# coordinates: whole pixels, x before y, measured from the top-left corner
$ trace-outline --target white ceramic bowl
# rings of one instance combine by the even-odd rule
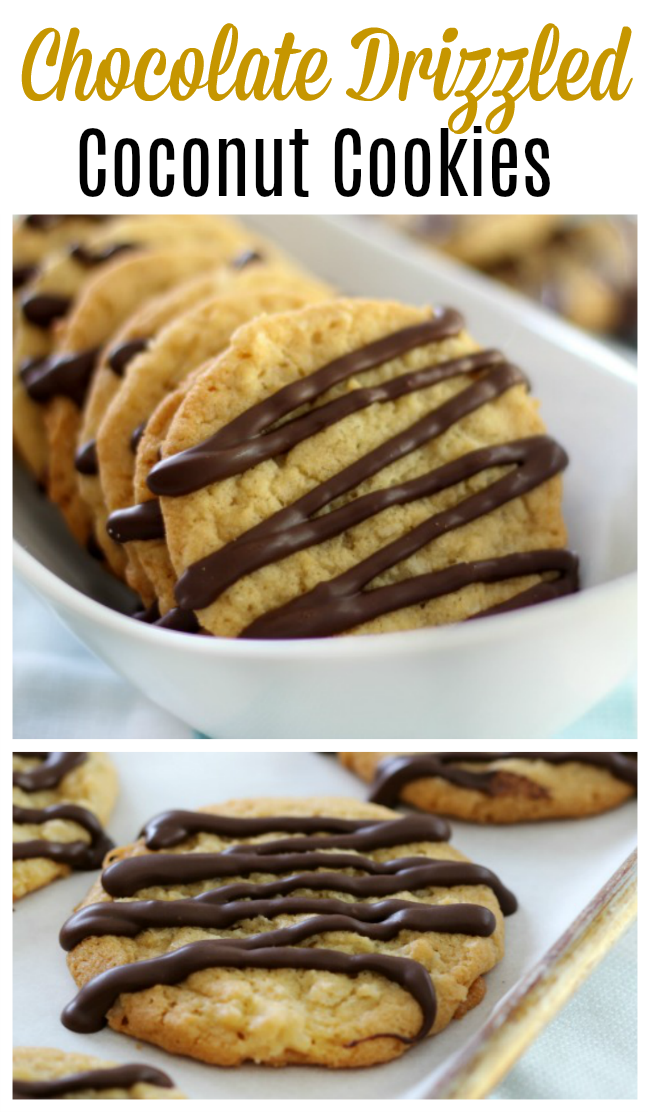
[[[158,703],[208,736],[235,738],[531,739],[552,737],[616,686],[634,665],[636,641],[636,386],[628,365],[602,345],[513,294],[448,261],[436,258],[361,220],[314,217],[251,218],[252,222],[316,271],[353,294],[392,297],[417,304],[442,303],[461,308],[473,335],[487,346],[501,348],[529,374],[551,433],[568,449],[572,461],[565,478],[565,505],[571,545],[582,556],[582,592],[541,606],[457,626],[389,635],[286,642],[231,641],[169,633],[134,621],[119,611],[131,608],[132,598],[71,541],[54,511],[18,467],[15,476],[16,567],[19,573],[55,610],[67,626],[96,653]]]

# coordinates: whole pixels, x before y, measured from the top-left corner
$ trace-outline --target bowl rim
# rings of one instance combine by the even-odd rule
[[[96,600],[64,581],[14,540],[14,566],[20,577],[56,608],[62,607],[73,612],[82,620],[161,649],[181,643],[196,655],[216,658],[292,660],[307,657],[312,663],[320,659],[362,660],[408,648],[416,652],[441,652],[508,640],[520,636],[522,629],[529,636],[538,628],[560,618],[560,611],[568,621],[578,621],[586,608],[599,600],[606,602],[609,596],[625,596],[631,592],[636,600],[637,570],[612,580],[538,606],[487,617],[479,621],[397,632],[325,638],[274,640],[242,640],[235,638],[189,636],[141,622]]]

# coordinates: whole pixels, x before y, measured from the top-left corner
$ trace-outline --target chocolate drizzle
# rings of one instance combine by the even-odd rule
[[[75,468],[79,473],[92,476],[97,475],[99,471],[96,440],[92,439],[78,449],[75,455]]]
[[[123,377],[125,371],[129,362],[137,355],[146,350],[150,340],[143,338],[136,338],[122,343],[115,347],[110,353],[108,357],[108,365],[118,377]]]
[[[489,937],[496,928],[496,917],[487,907],[464,903],[439,905],[400,899],[384,899],[372,904],[361,900],[420,888],[486,884],[492,888],[507,915],[517,908],[514,897],[490,871],[463,861],[438,860],[424,856],[378,862],[351,851],[371,850],[422,842],[443,841],[449,837],[449,826],[437,817],[416,815],[393,820],[349,820],[328,816],[244,818],[199,812],[171,811],[158,816],[146,825],[143,835],[147,849],[171,848],[201,832],[234,839],[284,833],[293,836],[254,843],[232,844],[222,853],[148,853],[129,857],[108,866],[101,879],[106,893],[127,903],[101,902],[78,910],[62,928],[60,940],[65,950],[72,950],[86,938],[107,935],[133,937],[148,929],[192,927],[219,931],[256,918],[273,919],[285,914],[310,916],[288,926],[244,937],[198,941],[153,960],[136,961],[101,974],[84,986],[62,1015],[65,1026],[82,1033],[101,1029],[107,1013],[122,993],[136,992],[159,985],[179,984],[193,973],[211,968],[320,970],[354,976],[367,972],[378,974],[400,985],[417,1001],[423,1014],[420,1029],[412,1038],[389,1032],[370,1037],[396,1037],[408,1045],[428,1035],[436,1016],[436,998],[430,974],[418,961],[382,953],[350,955],[338,950],[296,947],[298,943],[331,932],[350,932],[371,940],[389,941],[405,930],[457,933]],[[217,887],[192,898],[134,901],[128,898],[148,886],[189,884],[202,880],[251,875],[288,874],[273,882],[240,881]],[[304,890],[334,892],[354,896],[354,901],[304,894]],[[351,872],[314,871],[331,869],[355,870]]]
[[[230,267],[235,270],[239,271],[256,262],[263,262],[263,257],[258,251],[251,249],[243,251],[234,258],[230,263]]]
[[[87,760],[87,753],[31,753],[27,752],[14,754],[19,757],[40,759],[42,764],[29,770],[13,770],[13,786],[21,788],[24,792],[32,792],[55,789],[65,776]]]
[[[90,844],[83,841],[59,842],[43,839],[13,842],[13,860],[22,860],[40,857],[44,857],[74,869],[82,871],[99,869],[106,855],[114,846],[113,842],[108,838],[96,816],[85,808],[74,804],[57,804],[41,809],[24,808],[13,805],[13,823],[20,825],[40,825],[56,819],[74,822],[88,832],[91,838]]]
[[[106,527],[108,535],[116,542],[121,544],[137,540],[144,540],[163,539],[165,535],[164,524],[160,504],[157,498],[112,512],[109,516]]]
[[[110,261],[127,251],[133,250],[136,245],[131,243],[117,243],[98,249],[93,249],[82,244],[76,244],[70,247],[69,253],[71,257],[85,267],[93,267]]]
[[[108,866],[103,875],[102,883],[109,895],[118,898],[128,897],[145,888],[168,884],[187,884],[257,873],[281,874],[291,870],[355,869],[369,875],[356,877],[336,872],[299,872],[275,884],[249,886],[264,889],[264,895],[276,896],[303,887],[329,890],[360,896],[385,896],[409,889],[414,890],[428,886],[447,887],[481,884],[492,888],[505,914],[514,911],[513,898],[493,873],[484,867],[464,862],[439,861],[424,857],[397,858],[386,862],[378,862],[360,855],[330,852],[282,853],[276,856],[270,854],[261,861],[257,853],[203,853],[147,855],[129,858]]]
[[[370,583],[448,532],[457,529],[534,490],[568,466],[567,453],[548,436],[536,436],[474,450],[417,478],[365,494],[333,509],[327,509],[381,471],[442,434],[463,418],[517,385],[528,385],[523,373],[496,351],[483,351],[396,376],[374,386],[356,388],[296,416],[290,416],[342,382],[423,345],[458,333],[463,320],[451,310],[442,310],[430,320],[402,330],[348,354],[304,378],[291,383],[254,406],[201,443],[154,465],[147,482],[153,493],[169,497],[183,496],[286,452],[318,432],[367,407],[391,401],[461,375],[470,376],[469,385],[411,425],[284,508],[186,569],[174,589],[179,606],[186,610],[203,610],[243,577],[305,549],[337,537],[390,508],[437,495],[492,468],[508,468],[508,472],[448,510],[437,513],[353,567],[256,619],[239,634],[245,638],[284,638],[333,636],[407,606],[421,604],[478,583],[496,583],[528,575],[547,576],[542,582],[475,616],[506,612],[574,592],[578,586],[578,559],[562,549],[545,549],[468,562],[373,589]]]
[[[25,362],[20,369],[20,376],[30,397],[42,405],[59,396],[68,397],[80,408],[82,408],[99,353],[97,348],[78,353],[55,355]]]
[[[29,323],[41,329],[48,329],[54,322],[67,314],[72,303],[71,298],[59,295],[42,293],[29,295],[22,300],[21,305],[23,315]]]
[[[146,428],[146,420],[134,428],[130,438],[130,446],[133,453],[136,453],[143,435]]]
[[[174,607],[158,618],[154,624],[158,627],[178,632],[193,634],[200,632],[200,625],[196,616],[193,611],[183,609],[178,607]]]
[[[24,218],[24,224],[36,230],[45,231],[51,230],[70,220],[74,220],[103,221],[109,218],[108,216],[91,214],[79,215],[37,215],[26,215]]]
[[[432,319],[400,331],[343,356],[312,374],[289,384],[251,408],[206,440],[155,465],[147,481],[153,494],[175,497],[188,494],[221,479],[240,473],[278,453],[283,453],[313,433],[340,419],[339,412],[330,421],[331,409],[325,407],[296,420],[285,423],[280,429],[269,431],[274,424],[301,407],[315,400],[338,384],[353,376],[372,369],[417,347],[455,335],[463,325],[460,316],[451,310],[444,310]],[[360,408],[373,403],[368,399]],[[343,399],[338,399],[330,405],[336,405]]]
[[[88,1091],[105,1091],[115,1089],[127,1090],[138,1084],[146,1084],[166,1089],[173,1088],[173,1083],[169,1076],[162,1071],[143,1064],[135,1064],[89,1070],[45,1080],[32,1081],[13,1079],[13,1099],[52,1099],[61,1098],[73,1093]]]
[[[519,752],[486,753],[453,753],[415,754],[390,757],[381,762],[377,767],[370,797],[374,802],[389,805],[398,801],[403,787],[413,782],[426,778],[438,778],[459,787],[492,795],[499,794],[499,770],[491,770],[484,772],[458,767],[459,764],[472,763],[484,764],[507,759],[540,760],[555,764],[577,762],[605,769],[618,779],[635,787],[637,783],[637,755],[630,753]]]
[[[12,273],[12,282],[13,290],[21,288],[30,282],[38,274],[38,267],[32,263],[20,266],[14,266]]]
[[[141,833],[147,848],[156,851],[173,848],[194,835],[204,833],[230,838],[253,837],[270,833],[298,834],[311,835],[322,832],[346,836],[371,829],[373,838],[379,836],[381,840],[372,848],[385,847],[416,840],[441,842],[449,840],[451,833],[449,825],[445,820],[435,816],[411,816],[388,823],[374,819],[350,819],[326,816],[281,816],[248,818],[200,811],[170,810],[159,814],[148,822]],[[267,853],[271,844],[276,851],[277,841],[254,847]],[[363,846],[368,849],[367,834]],[[292,839],[292,846],[296,849],[296,840]]]
[[[68,842],[59,842],[47,839],[33,839],[13,842],[13,861],[44,858],[80,871],[99,869],[107,853],[114,847],[96,816],[85,807],[71,803],[58,803],[42,808],[29,808],[13,804],[13,823],[17,825],[40,825],[56,820],[73,822],[87,832],[90,837],[90,842],[79,840]],[[17,753],[13,756],[39,759],[42,763],[33,769],[13,771],[13,786],[27,793],[53,790],[60,786],[64,778],[87,760],[88,753]]]
[[[132,616],[133,618],[146,624],[152,624],[156,623],[160,616],[158,601],[156,599],[149,607],[142,607],[133,612]]]
[[[143,991],[161,984],[174,985],[184,981],[194,973],[213,968],[323,971],[353,976],[368,972],[380,975],[404,988],[419,1003],[422,1013],[421,1027],[415,1036],[409,1037],[392,1032],[374,1036],[395,1038],[406,1044],[412,1044],[426,1037],[434,1023],[436,1012],[436,997],[431,978],[423,965],[411,959],[381,954],[365,954],[349,955],[340,951],[283,947],[265,948],[261,943],[263,935],[235,943],[226,943],[219,940],[195,942],[158,958],[131,963],[102,973],[84,986],[73,1001],[64,1009],[61,1019],[66,1028],[79,1033],[91,1033],[102,1029],[106,1024],[105,1016],[121,994]],[[351,1046],[364,1040],[357,1040],[346,1045]]]
[[[481,905],[461,904],[444,906],[400,900],[386,900],[369,904],[322,898],[290,898],[229,900],[224,907],[223,889],[209,892],[190,899],[135,901],[96,904],[79,910],[64,925],[60,933],[60,945],[68,952],[86,938],[110,935],[132,937],[146,929],[194,927],[202,929],[228,929],[244,921],[261,917],[268,919],[286,915],[311,914],[311,918],[278,931],[268,932],[261,936],[266,946],[291,945],[320,934],[336,931],[350,931],[366,938],[382,941],[392,940],[401,930],[472,934],[488,938],[496,929],[496,920],[492,912]]]

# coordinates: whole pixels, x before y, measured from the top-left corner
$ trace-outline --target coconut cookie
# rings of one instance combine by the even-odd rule
[[[250,235],[235,222],[214,217],[170,216],[158,217],[139,216],[109,219],[94,236],[45,259],[30,284],[21,290],[16,317],[14,345],[14,440],[21,454],[39,481],[45,481],[47,466],[47,435],[44,427],[42,407],[52,395],[52,388],[56,380],[65,385],[89,375],[87,351],[68,353],[61,349],[54,379],[50,359],[60,338],[61,325],[90,279],[102,270],[105,265],[126,252],[165,247],[183,249],[212,246],[216,253],[215,264],[253,246]]]
[[[355,752],[339,754],[342,763],[372,785],[371,799],[389,805],[404,801],[424,811],[438,812],[471,821],[490,823],[510,823],[544,819],[585,817],[616,807],[637,793],[637,753],[416,753],[412,754]]]
[[[110,815],[117,795],[117,777],[111,760],[105,753],[13,753],[13,896],[14,900],[76,870],[98,870],[112,845],[102,828]]]
[[[568,461],[563,449],[547,435],[523,373],[497,351],[478,349],[454,310],[418,309],[390,302],[342,299],[257,321],[237,331],[228,350],[198,379],[179,408],[147,486],[160,497],[168,549],[178,578],[174,596],[180,608],[196,610],[201,626],[216,635],[255,638],[288,638],[391,631],[452,622],[538,603],[577,590],[577,560],[565,550],[566,532],[561,513],[561,472]]]
[[[101,477],[107,504],[112,511],[108,521],[108,535],[131,549],[135,544],[137,559],[129,577],[132,586],[147,602],[147,586],[137,574],[142,567],[160,600],[162,613],[176,606],[172,591],[175,578],[164,545],[149,549],[149,541],[164,540],[159,506],[145,484],[161,442],[155,433],[160,426],[157,420],[149,437],[142,436],[133,452],[133,437],[136,430],[148,431],[147,421],[158,405],[164,407],[164,430],[184,395],[175,391],[193,370],[224,350],[235,330],[245,322],[263,315],[302,307],[329,294],[328,288],[314,281],[307,283],[289,276],[282,279],[276,274],[275,282],[267,287],[234,290],[218,296],[172,322],[134,364],[100,430],[98,449]],[[152,524],[152,511],[159,526],[157,536]],[[159,589],[153,580],[164,582],[164,589]]]
[[[184,1095],[175,1088],[173,1082],[167,1074],[143,1063],[120,1065],[85,1055],[48,1048],[30,1048],[14,1048],[13,1057],[13,1099],[185,1099]]]
[[[194,282],[134,314],[98,366],[83,416],[80,438],[83,446],[77,456],[77,470],[90,447],[95,449],[96,474],[82,474],[79,479],[81,494],[94,513],[96,539],[117,571],[125,567],[124,551],[106,535],[107,512],[133,505],[133,431],[144,424],[161,399],[182,381],[188,370],[221,351],[235,328],[255,314],[255,309],[241,312],[229,320],[228,294],[243,306],[261,303],[258,313],[300,306],[331,295],[330,288],[285,263],[265,263],[261,260],[242,267],[223,266],[212,278],[212,288],[206,292],[204,281]],[[115,349],[137,352],[119,376],[114,372]],[[267,299],[270,310],[264,306],[265,291],[277,290],[291,294],[283,304],[279,295]],[[225,298],[223,310],[219,311],[220,298]]]
[[[385,808],[343,798],[241,800],[196,812],[168,811],[148,823],[139,842],[116,851],[86,900],[63,928],[60,936],[80,991],[63,1013],[64,1025],[87,1034],[106,1025],[170,1051],[226,1067],[252,1061],[277,1066],[293,1063],[349,1067],[388,1061],[478,1003],[486,989],[482,978],[503,957],[504,915],[516,910],[516,900],[490,871],[472,864],[447,844],[448,826],[432,816],[401,817]]]

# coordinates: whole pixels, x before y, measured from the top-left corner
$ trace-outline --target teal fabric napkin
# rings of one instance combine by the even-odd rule
[[[625,935],[560,1014],[544,1031],[492,1095],[492,1099],[599,1100],[634,1100],[637,1096],[637,929],[635,925]]]
[[[198,738],[203,737],[149,701],[96,657],[60,624],[53,613],[17,578],[14,587],[14,739],[57,739]],[[636,739],[636,680],[632,677],[565,732],[558,739]]]

